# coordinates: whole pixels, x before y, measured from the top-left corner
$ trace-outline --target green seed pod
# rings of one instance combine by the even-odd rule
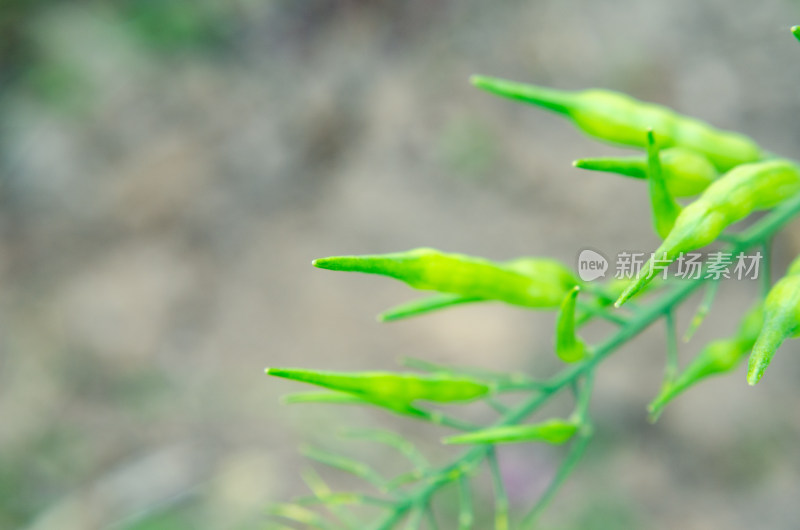
[[[577,298],[580,289],[577,285],[565,297],[561,305],[556,324],[556,353],[561,360],[569,363],[578,361],[586,357],[587,349],[583,341],[577,336],[575,315]]]
[[[493,78],[476,76],[471,79],[475,86],[505,97],[534,104],[570,117],[577,127],[591,136],[613,143],[642,148],[646,148],[645,133],[650,129],[657,131],[657,145],[662,148],[679,146],[687,148],[702,154],[720,171],[725,171],[743,163],[753,162],[762,158],[761,150],[752,140],[740,134],[716,129],[699,120],[677,114],[666,107],[638,101],[624,94],[598,89],[574,92],[551,89]]]
[[[488,260],[457,254],[447,254],[430,248],[421,248],[405,252],[379,255],[333,257],[314,260],[313,265],[320,268],[378,274],[392,277],[405,282],[414,288],[437,291],[486,300],[499,300],[510,304],[536,308],[557,308],[567,291],[577,284],[577,280],[571,271],[559,262],[547,259],[522,258],[504,263],[495,263]]]
[[[400,374],[385,372],[368,372],[346,373],[315,371],[296,369],[268,368],[266,374],[312,384],[340,392],[351,394],[369,402],[376,402],[382,405],[388,403],[409,404],[416,400],[424,400],[444,403],[473,400],[490,393],[490,386],[472,378],[450,376],[446,374],[433,374],[427,375],[410,373]]]
[[[755,385],[761,379],[775,352],[786,339],[795,336],[800,329],[800,258],[797,258],[788,269],[787,274],[776,283],[769,292],[764,302],[764,324],[753,347],[749,360],[747,380],[750,385]]]
[[[647,148],[649,192],[650,196],[655,230],[662,238],[666,238],[673,226],[682,208],[675,200],[667,188],[659,158],[659,152],[655,144],[654,134],[652,130],[647,132]]]
[[[745,315],[735,336],[731,338],[714,341],[708,344],[691,362],[684,371],[673,381],[665,383],[660,393],[648,407],[652,421],[656,419],[666,405],[675,398],[703,379],[715,375],[733,371],[745,357],[752,348],[759,334],[764,318],[760,303]]]
[[[791,29],[792,32],[795,37],[799,40],[800,40],[800,26],[793,26]]]
[[[477,431],[445,438],[442,443],[449,444],[491,444],[517,442],[531,442],[538,441],[553,444],[563,444],[575,435],[580,425],[572,421],[560,419],[552,419],[536,424],[493,427]]]
[[[659,158],[665,183],[671,195],[675,197],[684,197],[696,195],[706,189],[719,174],[706,157],[689,149],[676,147],[660,150]],[[573,162],[574,166],[583,169],[616,173],[621,175],[639,179],[646,179],[648,171],[648,158],[644,156],[631,156],[629,157],[609,157],[580,159]]]
[[[742,219],[754,211],[771,208],[800,191],[800,169],[788,160],[775,159],[762,162],[741,165],[727,173],[716,181],[695,201],[684,208],[676,220],[673,228],[662,244],[654,253],[654,258],[664,267],[676,259],[679,255],[702,247],[712,242],[730,225]],[[615,304],[618,307],[642,288],[658,273],[652,257],[638,276],[622,294]]]

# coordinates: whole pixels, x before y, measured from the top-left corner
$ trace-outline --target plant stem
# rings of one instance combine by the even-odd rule
[[[707,282],[702,274],[699,280],[675,282],[673,287],[650,304],[637,309],[627,321],[609,337],[593,349],[595,354],[578,364],[567,367],[552,377],[528,399],[502,416],[493,426],[505,426],[519,423],[546,403],[562,389],[583,375],[592,373],[599,363],[663,316]],[[488,458],[495,448],[491,445],[479,445],[464,452],[450,464],[442,467],[432,480],[422,486],[374,527],[379,530],[388,530],[405,515],[407,511],[416,506],[423,506],[440,487],[457,479],[463,474],[471,472],[483,459]],[[738,254],[765,243],[800,211],[800,193],[775,208],[747,229],[729,240],[727,251]],[[547,491],[524,519],[523,526],[532,524],[538,515],[573,468],[584,451],[591,435],[591,428],[585,427],[574,442],[565,460]]]

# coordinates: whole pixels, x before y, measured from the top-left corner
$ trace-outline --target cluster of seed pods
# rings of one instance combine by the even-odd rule
[[[388,254],[328,257],[315,260],[314,266],[325,269],[376,274],[397,279],[416,289],[435,291],[434,295],[398,306],[378,316],[384,321],[411,317],[460,304],[495,301],[527,308],[557,311],[554,351],[563,362],[579,362],[594,353],[578,336],[576,331],[592,308],[606,310],[613,304],[618,307],[647,288],[657,275],[654,258],[664,267],[681,255],[713,243],[729,226],[760,210],[770,209],[800,192],[800,168],[794,162],[765,154],[754,141],[738,133],[720,130],[662,106],[641,102],[621,93],[606,90],[562,91],[487,77],[473,77],[474,85],[495,94],[539,106],[566,116],[582,131],[602,141],[645,151],[636,156],[580,159],[573,163],[577,168],[614,173],[648,181],[655,229],[664,240],[636,279],[627,284],[591,285],[578,279],[568,266],[551,259],[530,257],[501,262],[426,248]],[[669,401],[705,377],[733,370],[752,349],[747,381],[753,385],[761,378],[775,351],[785,339],[800,333],[800,258],[764,299],[746,315],[735,337],[709,343],[682,373],[667,382],[649,408],[655,418]],[[444,403],[480,399],[498,392],[496,383],[446,374],[337,373],[290,369],[269,369],[268,374],[317,385],[330,391],[293,395],[292,402],[365,402],[404,414],[425,415],[414,403],[417,399]],[[494,443],[529,440],[564,443],[581,427],[580,419],[554,419],[538,424],[480,430],[446,439],[446,443]],[[593,298],[582,306],[577,298],[583,291]],[[684,206],[675,198],[693,198]],[[800,30],[792,29],[800,39]]]
[[[728,227],[755,212],[772,208],[800,192],[800,167],[790,160],[768,156],[750,139],[740,134],[716,129],[700,121],[677,114],[667,108],[637,101],[623,94],[602,90],[568,92],[477,76],[473,81],[475,85],[493,93],[534,104],[567,116],[585,133],[610,143],[647,149],[647,155],[626,157],[582,159],[573,163],[578,168],[612,172],[631,177],[651,180],[650,184],[656,230],[664,239],[642,271],[623,291],[615,303],[618,308],[651,282],[661,269],[683,254],[703,247],[715,241]],[[744,326],[746,333],[723,342],[713,343],[702,352],[680,381],[674,381],[662,396],[674,395],[699,378],[732,368],[741,357],[752,349],[747,381],[752,385],[758,382],[776,349],[800,329],[800,263],[794,263],[784,278],[776,283],[763,304],[763,327],[752,325],[757,317],[751,315]],[[684,208],[672,197],[689,197],[700,194]],[[800,31],[796,26],[792,32],[800,39]],[[761,318],[762,310],[755,313]]]

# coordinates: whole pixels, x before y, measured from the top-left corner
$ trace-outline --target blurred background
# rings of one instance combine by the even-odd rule
[[[94,1],[2,0],[0,15],[0,529],[263,529],[267,505],[305,492],[298,446],[310,442],[381,463],[391,454],[363,442],[340,443],[334,435],[344,426],[396,428],[442,459],[437,440],[443,432],[373,411],[281,406],[278,396],[299,387],[263,376],[267,365],[347,370],[392,368],[400,355],[493,369],[552,370],[552,316],[495,305],[456,308],[406,322],[378,325],[375,314],[416,294],[386,279],[313,270],[313,257],[431,247],[503,260],[522,255],[549,255],[573,264],[580,249],[649,251],[656,246],[642,183],[571,168],[573,158],[623,152],[588,141],[558,117],[484,94],[468,85],[468,75],[478,72],[567,89],[603,87],[627,92],[748,134],[772,151],[791,156],[800,144],[800,47],[788,30],[800,20],[800,4],[791,0],[521,1],[152,0]],[[800,493],[800,362],[786,344],[761,385],[748,389],[742,372],[704,384],[677,400],[654,426],[646,422],[645,407],[661,385],[664,333],[657,327],[624,348],[601,368],[593,404],[598,434],[582,463],[542,520],[542,529],[695,529],[794,528]],[[562,455],[559,449],[520,445],[502,453],[513,502],[525,507],[541,492]],[[701,331],[681,350],[684,361],[709,340],[730,334],[757,291],[755,283],[728,281]],[[778,274],[800,249],[800,223],[776,239],[773,268]],[[684,330],[698,301],[695,297],[678,317]],[[324,474],[331,484],[351,485],[346,476]],[[487,518],[491,504],[478,503]]]

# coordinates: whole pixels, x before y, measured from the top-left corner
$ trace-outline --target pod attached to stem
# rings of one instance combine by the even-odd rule
[[[800,329],[800,256],[790,266],[785,276],[776,283],[769,292],[764,302],[764,323],[756,340],[749,358],[747,380],[750,385],[756,385],[762,377],[775,352],[787,338],[795,336]]]
[[[664,106],[639,101],[624,94],[607,90],[597,89],[572,92],[547,88],[483,76],[473,76],[471,80],[475,86],[498,95],[536,105],[569,117],[578,128],[589,135],[607,142],[646,149],[645,134],[650,129],[657,131],[656,144],[662,148],[680,146],[705,155],[719,171],[726,171],[740,164],[758,161],[764,156],[757,144],[745,136],[734,132],[719,130],[700,120],[678,114]]]

